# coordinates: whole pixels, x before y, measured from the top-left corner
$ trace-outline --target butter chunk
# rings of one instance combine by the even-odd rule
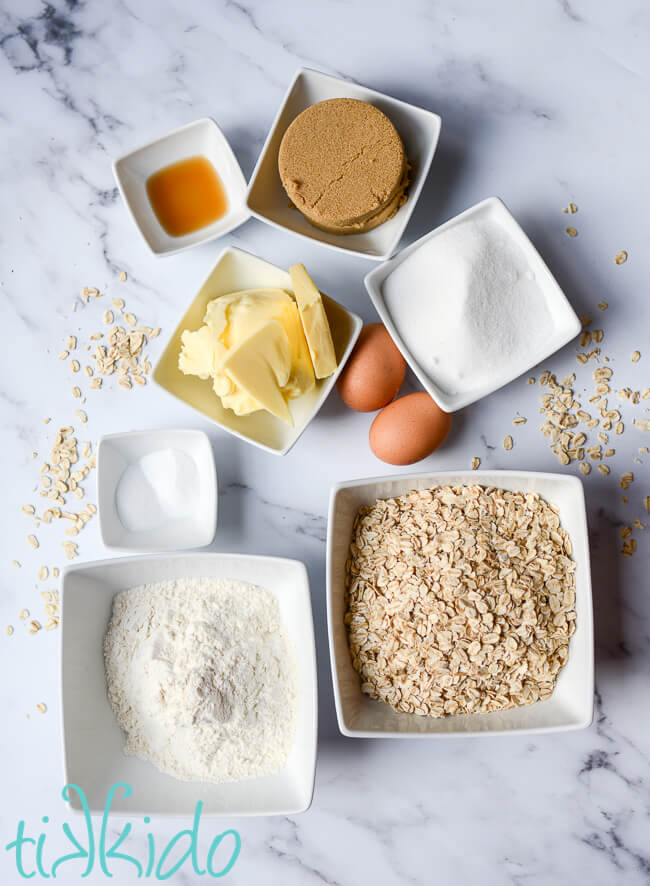
[[[185,374],[193,374],[205,380],[218,372],[225,349],[207,325],[195,331],[184,330],[181,337],[182,347],[179,357],[179,368]]]
[[[316,378],[320,379],[332,375],[338,367],[328,319],[325,310],[320,293],[302,263],[290,267],[290,274],[295,295]]]
[[[222,365],[223,372],[236,386],[264,409],[293,427],[293,420],[286,400],[281,390],[289,380],[291,369],[291,351],[289,339],[283,325],[276,320],[271,320],[236,347],[229,351]]]

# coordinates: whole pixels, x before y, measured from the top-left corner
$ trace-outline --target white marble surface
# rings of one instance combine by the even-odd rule
[[[35,829],[45,813],[51,817],[46,855],[63,853],[60,748],[56,632],[29,637],[16,616],[23,605],[40,613],[34,575],[39,564],[61,562],[58,530],[40,531],[41,550],[34,554],[24,541],[31,524],[19,506],[32,498],[40,462],[55,424],[74,422],[73,377],[56,358],[64,336],[78,325],[88,333],[97,325],[100,305],[70,313],[81,285],[105,286],[109,296],[124,296],[143,322],[164,327],[153,356],[221,249],[217,242],[164,261],[149,256],[120,203],[110,171],[110,159],[155,135],[206,114],[220,122],[248,176],[287,84],[301,63],[333,72],[433,109],[444,119],[439,149],[405,243],[487,195],[502,195],[545,256],[577,310],[593,313],[620,386],[645,389],[650,382],[647,165],[650,154],[650,12],[643,0],[476,3],[463,0],[340,3],[231,2],[4,0],[0,7],[0,188],[0,284],[3,336],[0,405],[3,464],[0,657],[2,680],[0,844],[12,840],[19,817]],[[329,486],[344,478],[391,473],[367,449],[368,416],[347,412],[335,395],[286,459],[270,457],[217,432],[162,392],[151,388],[88,393],[88,437],[138,427],[173,426],[204,427],[214,441],[221,494],[216,549],[289,555],[305,560],[311,576],[321,678],[319,759],[313,808],[303,816],[224,822],[240,830],[244,846],[229,881],[241,884],[532,884],[550,886],[578,879],[593,886],[650,882],[649,614],[648,571],[649,532],[639,532],[636,556],[621,558],[618,528],[642,513],[642,497],[650,492],[648,457],[635,464],[636,450],[650,439],[631,425],[632,409],[624,408],[627,430],[617,441],[612,475],[587,477],[594,576],[597,672],[596,718],[589,730],[559,735],[413,743],[346,740],[339,735],[334,716],[325,624],[324,545]],[[538,388],[521,379],[458,415],[449,444],[416,469],[465,467],[478,454],[484,466],[552,470],[559,466],[537,429]],[[375,319],[361,279],[371,264],[304,244],[255,221],[226,238],[281,265],[304,260],[324,289],[370,320]],[[96,523],[79,539],[82,559],[104,556]],[[578,368],[572,344],[547,363],[561,377]],[[530,417],[507,454],[500,445],[516,410]],[[575,200],[579,238],[567,238],[561,207]],[[1,882],[19,882],[7,853],[0,847]],[[625,469],[637,476],[624,506],[617,480]],[[160,842],[184,824],[157,820],[152,828]],[[139,822],[131,845],[144,849],[144,825]],[[629,251],[628,263],[618,268],[612,259],[621,248]],[[121,867],[114,882],[133,883],[131,869]],[[220,824],[203,824],[203,848]],[[172,882],[198,882],[185,868]],[[644,353],[637,366],[629,361],[635,347]],[[16,625],[14,637],[4,637],[4,623]],[[35,713],[40,700],[49,705],[46,716]],[[595,306],[603,298],[611,305],[602,315]],[[69,867],[64,882],[76,882],[77,872]]]

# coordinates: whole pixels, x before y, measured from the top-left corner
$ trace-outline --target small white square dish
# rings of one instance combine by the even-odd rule
[[[245,204],[246,182],[238,162],[227,140],[215,121],[209,118],[203,118],[179,128],[132,151],[113,162],[113,172],[119,191],[136,226],[153,254],[157,256],[168,256],[222,236],[244,223],[250,216]],[[147,194],[147,181],[151,175],[172,164],[197,155],[208,159],[218,174],[226,194],[227,206],[226,213],[212,223],[182,236],[172,236],[165,231],[158,219]]]
[[[178,368],[178,359],[181,348],[181,336],[184,330],[196,330],[201,327],[208,303],[219,296],[248,289],[271,287],[292,291],[291,277],[288,272],[240,249],[228,247],[224,250],[210,274],[192,301],[166,346],[153,372],[154,381],[168,392],[200,412],[223,430],[264,450],[277,455],[286,455],[316,415],[332,389],[355,344],[363,324],[360,318],[326,295],[322,297],[331,330],[337,362],[337,371],[329,377],[316,381],[315,388],[290,402],[293,427],[267,412],[261,410],[248,415],[238,416],[232,410],[223,407],[210,382],[193,375],[186,375]]]
[[[333,487],[330,498],[327,547],[327,602],[330,655],[338,724],[343,735],[360,738],[430,738],[484,736],[568,731],[588,727],[593,719],[594,663],[593,613],[588,534],[583,485],[578,478],[556,474],[516,471],[457,471],[363,479],[338,484]],[[346,562],[348,558],[354,520],[360,507],[410,492],[445,485],[475,485],[537,494],[558,507],[561,524],[571,538],[576,569],[576,630],[569,643],[569,655],[550,697],[532,704],[489,713],[461,714],[439,718],[396,712],[388,704],[372,699],[361,691],[360,677],[352,665],[344,620],[346,601]]]
[[[390,335],[424,388],[445,412],[454,412],[484,397],[518,377],[565,345],[580,332],[581,322],[544,261],[502,201],[495,196],[473,206],[417,240],[391,259],[367,274],[365,284],[371,299]],[[491,358],[500,364],[497,370],[478,371],[470,382],[471,374],[456,388],[442,381],[448,373],[444,354],[426,353],[430,343],[425,341],[426,324],[436,325],[436,314],[420,318],[413,316],[414,308],[408,303],[413,299],[420,299],[436,286],[435,276],[426,279],[419,288],[425,287],[424,293],[416,293],[417,287],[405,284],[403,271],[409,259],[424,261],[425,251],[435,239],[450,232],[475,231],[477,225],[490,225],[503,241],[493,261],[499,262],[505,248],[526,265],[530,282],[515,277],[517,287],[532,287],[526,297],[545,319],[547,330],[536,337],[529,314],[511,321],[505,307],[503,325],[509,330],[520,322],[522,335],[530,346],[513,345],[513,356],[506,355],[501,363],[501,351]],[[444,305],[432,310],[445,310],[445,323],[452,310],[459,330],[452,339],[461,347],[471,348],[470,326],[478,321],[468,314],[469,307],[455,305],[453,292],[442,297]],[[470,285],[471,275],[480,272],[463,265],[464,256],[449,254],[444,257],[446,267],[460,285]],[[422,366],[424,353],[438,369],[438,375]],[[498,329],[499,319],[493,312],[490,324],[492,329]],[[420,360],[413,354],[420,348]],[[485,274],[496,273],[491,266]],[[459,340],[467,333],[465,345]]]
[[[441,127],[441,118],[434,113],[349,81],[306,68],[301,68],[296,72],[274,121],[250,180],[247,197],[247,205],[252,214],[264,222],[340,251],[378,261],[385,260],[395,251],[418,200],[435,152]],[[402,139],[411,168],[408,198],[393,217],[377,227],[364,233],[342,235],[327,232],[311,225],[303,215],[292,206],[282,185],[278,169],[278,155],[281,141],[288,126],[302,111],[316,103],[332,98],[350,98],[364,101],[377,107],[391,120]]]
[[[317,733],[317,683],[313,620],[307,572],[302,562],[275,557],[214,553],[198,553],[120,558],[65,568],[62,576],[61,699],[65,783],[82,785],[92,813],[102,814],[109,789],[117,782],[129,783],[133,793],[127,798],[119,790],[112,801],[112,812],[124,815],[192,816],[198,801],[204,802],[204,816],[290,815],[307,810],[312,800],[315,770]],[[277,597],[282,621],[295,651],[300,684],[296,735],[285,767],[274,775],[221,784],[181,781],[159,771],[153,764],[123,753],[125,736],[117,722],[107,695],[103,649],[104,637],[111,617],[113,596],[124,589],[167,580],[205,577],[237,580],[266,588]],[[78,797],[73,793],[70,807],[79,811]]]
[[[146,552],[180,550],[207,546],[213,541],[216,529],[218,500],[215,460],[209,439],[203,431],[184,429],[157,429],[112,434],[103,437],[98,445],[97,466],[97,496],[100,531],[103,542],[109,549]]]

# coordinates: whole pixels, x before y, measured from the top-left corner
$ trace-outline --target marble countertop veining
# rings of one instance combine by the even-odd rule
[[[650,383],[649,241],[647,167],[650,150],[650,7],[641,0],[561,0],[539,4],[461,0],[340,3],[141,0],[4,0],[0,6],[0,295],[3,341],[0,381],[0,444],[3,457],[0,666],[4,725],[0,733],[0,868],[2,883],[22,882],[5,847],[21,818],[36,830],[48,814],[46,857],[64,852],[56,631],[29,636],[17,616],[23,606],[41,614],[35,574],[40,563],[62,564],[59,529],[42,527],[36,553],[25,543],[32,524],[19,507],[32,499],[54,427],[75,422],[74,376],[57,357],[67,333],[98,329],[104,304],[80,304],[79,288],[98,285],[109,297],[124,297],[140,321],[164,329],[151,348],[152,360],[223,245],[215,242],[163,261],[149,256],[118,197],[109,164],[114,157],[160,133],[204,115],[213,116],[224,129],[248,177],[287,84],[300,64],[332,72],[437,111],[444,122],[430,177],[404,237],[405,244],[488,194],[501,195],[535,242],[579,313],[589,313],[604,332],[602,352],[610,357],[617,386],[644,390]],[[228,879],[236,884],[501,884],[549,886],[580,880],[593,886],[650,884],[650,587],[650,530],[634,532],[639,547],[633,557],[621,557],[619,529],[636,518],[650,524],[641,502],[650,492],[649,456],[637,452],[650,438],[631,424],[645,409],[622,403],[626,432],[616,439],[609,477],[594,471],[586,480],[592,550],[596,631],[596,715],[591,729],[558,735],[404,743],[344,739],[336,728],[326,638],[324,547],[329,486],[337,480],[393,472],[370,454],[366,440],[370,417],[347,412],[334,393],[288,458],[277,459],[215,431],[197,415],[150,385],[134,391],[89,391],[81,440],[135,427],[182,426],[206,428],[214,443],[220,486],[220,516],[214,549],[288,555],[304,560],[310,572],[319,655],[320,737],[314,805],[302,816],[227,821],[243,835],[242,853]],[[484,467],[577,471],[577,465],[561,468],[538,429],[539,387],[521,378],[458,415],[448,445],[413,470],[465,468],[476,454]],[[225,239],[283,266],[303,260],[326,291],[369,320],[376,319],[361,282],[371,263],[331,253],[252,220]],[[578,373],[577,391],[591,384],[593,365],[579,366],[574,343],[532,372]],[[79,537],[81,559],[105,556],[95,521]],[[156,820],[152,828],[160,845],[185,823]],[[145,825],[136,821],[129,845],[145,850]],[[201,844],[204,852],[220,822],[203,822]],[[114,882],[135,883],[132,869],[121,866]],[[620,474],[632,469],[636,481],[623,493]],[[580,208],[570,221],[561,211],[571,200]],[[185,867],[172,882],[198,882]],[[512,428],[515,411],[529,418],[526,425]],[[619,267],[612,260],[624,248],[630,259]],[[509,432],[516,443],[507,453],[501,443]],[[110,833],[115,837],[124,823],[112,819]],[[574,239],[564,233],[569,223],[580,232]]]

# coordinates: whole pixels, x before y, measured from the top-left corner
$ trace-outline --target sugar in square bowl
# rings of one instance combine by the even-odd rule
[[[190,549],[209,545],[215,536],[218,504],[216,467],[209,438],[203,431],[188,429],[156,429],[151,430],[123,432],[104,436],[99,442],[97,462],[97,496],[100,531],[103,543],[107,548],[126,551],[164,551]],[[122,480],[127,483],[127,470],[138,465],[143,457],[154,458],[170,454],[182,459],[194,477],[195,500],[188,499],[189,489],[180,490],[175,493],[184,503],[184,513],[171,519],[162,519],[157,525],[148,519],[145,527],[125,526],[117,503]],[[139,486],[131,490],[127,487],[122,494],[141,498],[138,509],[151,513],[153,503],[145,498],[147,492]],[[183,471],[177,468],[178,478],[165,477],[166,483],[189,482],[188,478],[183,478]],[[173,464],[157,468],[168,473]]]
[[[578,478],[563,475],[520,471],[458,471],[423,474],[407,474],[342,482],[333,487],[330,499],[327,546],[327,606],[330,655],[337,717],[340,730],[345,736],[367,738],[441,738],[555,732],[586,728],[593,718],[594,668],[593,612],[588,537],[583,484]],[[376,500],[443,485],[474,485],[537,494],[559,508],[561,524],[571,538],[576,569],[576,630],[569,643],[569,654],[551,697],[531,704],[488,713],[460,714],[438,718],[396,712],[388,704],[372,699],[361,691],[360,677],[352,666],[345,623],[346,568],[355,517],[360,507],[374,504]]]
[[[493,196],[473,206],[417,240],[391,259],[367,274],[365,284],[371,299],[390,335],[424,388],[444,411],[453,412],[486,396],[521,375],[568,343],[581,329],[580,321],[549,269],[529,239],[500,199]],[[549,328],[535,340],[534,320],[519,308],[518,350],[512,355],[494,345],[496,366],[476,372],[474,378],[455,389],[444,380],[448,369],[445,354],[435,353],[429,338],[425,338],[428,328],[435,332],[456,310],[458,329],[450,340],[457,355],[466,347],[467,353],[463,358],[468,364],[475,352],[470,335],[477,322],[472,306],[455,304],[455,293],[441,291],[441,283],[430,270],[422,280],[396,283],[397,277],[409,261],[421,259],[439,237],[467,232],[486,225],[499,232],[500,247],[491,258],[492,265],[484,274],[464,265],[464,256],[447,249],[444,255],[444,267],[462,286],[475,272],[477,280],[488,279],[496,273],[518,273],[518,268],[507,269],[504,253],[508,248],[526,267],[536,293],[531,305],[544,313]],[[510,330],[510,316],[503,307],[501,317],[498,312],[505,299],[500,297],[490,314],[491,329],[480,333],[487,340],[496,342],[499,329]],[[437,295],[437,307],[429,308],[429,316],[419,316],[427,293]],[[424,353],[437,372],[423,365]],[[389,288],[393,285],[393,299],[397,309],[391,306]],[[420,299],[416,307],[408,303],[414,299]],[[520,277],[516,286],[525,285]],[[420,359],[414,355],[419,347]]]
[[[331,330],[337,362],[336,372],[327,378],[317,380],[314,388],[291,402],[291,410],[294,423],[292,427],[269,413],[261,410],[248,415],[238,416],[231,410],[223,407],[210,382],[191,375],[186,375],[178,368],[178,359],[181,347],[181,336],[184,330],[195,330],[201,327],[208,303],[219,296],[248,289],[271,287],[292,290],[291,278],[288,272],[260,258],[239,249],[229,247],[223,251],[216,264],[188,308],[166,346],[153,372],[154,381],[168,392],[198,411],[222,429],[237,437],[276,455],[286,455],[316,415],[332,389],[352,350],[361,330],[362,320],[333,299],[323,296],[323,302]]]
[[[113,162],[113,172],[119,190],[134,223],[152,252],[158,256],[169,256],[224,235],[245,222],[251,216],[245,205],[246,182],[238,162],[227,140],[215,121],[209,118],[203,118],[179,128],[132,151]],[[173,164],[194,156],[206,157],[218,175],[224,190],[227,204],[225,213],[210,224],[181,236],[171,236],[162,226],[151,204],[147,191],[147,180],[155,173]]]
[[[64,783],[82,784],[91,812],[102,815],[109,789],[117,782],[125,782],[133,788],[130,798],[119,791],[114,796],[111,812],[124,815],[192,816],[198,801],[204,802],[203,816],[290,815],[307,810],[312,800],[315,773],[317,726],[317,683],[313,620],[307,572],[302,562],[277,557],[214,553],[133,556],[72,566],[64,570],[62,580],[62,625],[60,641]],[[299,680],[299,703],[295,737],[285,767],[274,775],[221,784],[180,781],[158,770],[153,764],[123,753],[125,737],[115,717],[107,695],[103,648],[103,641],[111,616],[113,596],[122,590],[144,584],[183,578],[233,579],[266,588],[276,596],[284,628],[295,650]],[[71,808],[79,809],[78,797],[72,793]]]
[[[252,214],[266,223],[334,249],[378,261],[385,260],[395,251],[418,200],[436,150],[442,119],[435,113],[349,81],[306,68],[301,68],[295,74],[272,126],[249,183],[247,205]],[[351,98],[366,102],[378,108],[391,120],[402,139],[411,168],[408,198],[394,216],[372,230],[357,234],[334,234],[312,226],[300,212],[290,206],[288,197],[282,185],[278,169],[278,157],[281,141],[288,126],[305,109],[319,102],[336,98]]]

